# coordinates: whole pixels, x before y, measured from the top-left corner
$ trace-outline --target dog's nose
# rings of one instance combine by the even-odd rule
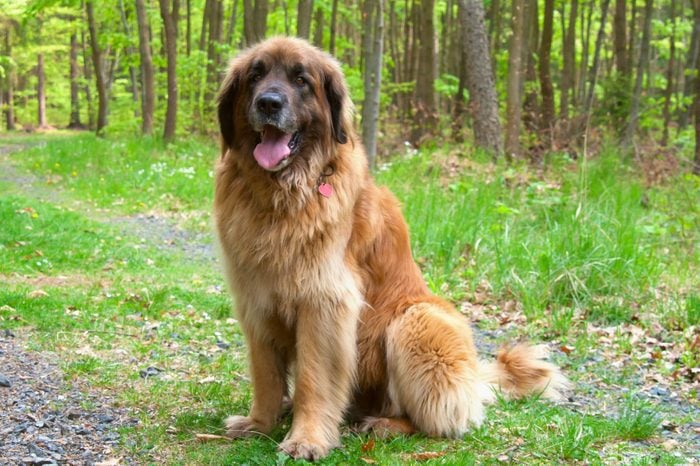
[[[256,103],[258,110],[267,115],[273,115],[279,112],[285,104],[285,100],[283,95],[277,92],[264,92],[257,98]]]

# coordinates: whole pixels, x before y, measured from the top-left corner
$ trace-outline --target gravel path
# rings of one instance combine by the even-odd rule
[[[32,465],[69,464],[84,465],[133,464],[132,459],[114,455],[115,446],[120,440],[119,427],[136,426],[138,421],[130,417],[126,409],[114,407],[114,398],[108,393],[73,382],[66,382],[58,365],[57,356],[46,352],[39,353],[26,351],[23,347],[23,339],[7,329],[0,335],[0,465],[11,465],[26,464]]]

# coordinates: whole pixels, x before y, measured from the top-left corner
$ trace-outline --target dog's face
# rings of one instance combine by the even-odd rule
[[[331,57],[305,42],[297,39],[275,38],[264,42],[244,52],[233,61],[220,91],[218,109],[220,128],[225,145],[245,157],[251,157],[262,169],[272,172],[279,172],[297,165],[307,164],[315,146],[346,142],[347,122],[343,111],[347,98],[346,85],[338,65]]]

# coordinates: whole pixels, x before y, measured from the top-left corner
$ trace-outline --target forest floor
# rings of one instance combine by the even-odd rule
[[[174,149],[176,163],[154,156],[145,166],[160,175],[170,169],[169,179],[147,180],[135,191],[112,195],[116,188],[97,183],[133,184],[110,170],[115,160],[93,160],[83,169],[57,167],[81,141],[70,135],[66,144],[32,138],[0,139],[0,321],[0,406],[0,464],[133,464],[158,463],[213,464],[277,464],[289,461],[274,450],[289,424],[289,418],[271,436],[232,443],[200,434],[221,434],[223,416],[245,410],[250,398],[243,339],[231,315],[209,224],[210,186],[193,191],[167,185],[181,173],[184,187],[194,178],[200,185],[212,180],[206,160],[200,167]],[[426,464],[589,462],[636,464],[697,464],[700,460],[700,405],[698,401],[700,346],[697,296],[692,293],[694,271],[651,287],[660,304],[681,301],[682,311],[664,309],[669,318],[654,316],[641,304],[618,320],[594,319],[575,308],[561,316],[533,316],[524,310],[524,301],[478,276],[456,285],[436,275],[435,259],[418,246],[417,254],[431,286],[452,299],[474,322],[479,348],[487,358],[503,342],[526,336],[548,342],[554,359],[574,382],[562,403],[548,403],[535,399],[516,402],[500,400],[489,410],[487,424],[460,442],[419,437],[382,440],[344,430],[343,448],[332,454],[327,463],[370,464],[422,463]],[[455,161],[447,156],[439,183],[453,190]],[[41,153],[55,144],[56,160]],[[143,181],[144,168],[130,167]],[[697,268],[695,251],[688,260]],[[517,179],[519,183],[549,182]],[[154,152],[166,152],[155,144]]]

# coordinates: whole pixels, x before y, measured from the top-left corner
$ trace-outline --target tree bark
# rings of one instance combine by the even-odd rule
[[[38,129],[44,129],[48,127],[46,112],[45,80],[44,63],[44,58],[43,53],[39,53],[37,57],[37,89],[38,111]]]
[[[676,30],[676,0],[671,0],[669,19],[671,22],[671,33],[669,39],[669,58],[667,66],[666,81],[666,85],[663,110],[663,125],[662,138],[660,142],[661,146],[667,146],[669,135],[669,128],[671,117],[671,101],[673,96],[675,67],[675,52]]]
[[[523,45],[524,56],[523,59],[526,63],[525,68],[524,98],[523,105],[523,123],[527,131],[534,132],[539,128],[539,108],[538,101],[539,93],[537,89],[537,75],[536,66],[539,36],[539,11],[538,2],[532,2],[529,7],[528,14],[529,16],[525,25],[525,39]]]
[[[236,21],[238,14],[238,0],[234,0],[233,3],[231,13],[229,19],[225,42],[227,44],[232,44]]]
[[[96,24],[94,16],[93,0],[86,0],[85,5],[87,15],[89,32],[96,85],[98,96],[98,110],[96,126],[96,131],[98,135],[102,134],[103,130],[107,125],[108,105],[108,97],[106,84],[104,74],[104,69],[102,53],[99,47]]]
[[[81,40],[83,72],[85,79],[85,83],[83,87],[86,103],[88,119],[88,127],[91,131],[95,129],[95,118],[93,100],[91,91],[90,82],[92,79],[92,75],[91,68],[89,64],[90,59],[90,55],[88,52],[84,31],[81,31]]]
[[[177,115],[177,98],[178,94],[176,70],[177,50],[177,26],[179,11],[179,0],[172,0],[172,7],[170,0],[159,0],[160,12],[164,23],[167,60],[167,101],[166,116],[163,137],[166,142],[170,142],[174,140],[176,131]]]
[[[462,46],[464,55],[465,67],[465,79],[470,98],[469,109],[472,117],[475,145],[480,148],[490,153],[496,159],[502,152],[501,126],[498,114],[498,103],[486,29],[484,21],[484,9],[482,0],[459,0],[459,17],[464,39]]]
[[[576,28],[576,21],[578,13],[578,0],[572,0],[570,6],[569,18],[564,40],[562,53],[563,57],[563,62],[562,79],[560,93],[560,115],[562,119],[568,119],[569,113],[570,94],[575,88],[575,60],[576,52],[575,48]]]
[[[690,2],[694,13],[694,22],[690,45],[687,56],[685,68],[686,70],[683,89],[683,101],[691,99],[695,91],[695,82],[697,78],[694,73],[698,63],[700,54],[700,13],[696,12],[700,9],[700,0],[693,0]],[[688,125],[688,121],[691,116],[692,105],[685,105],[680,109],[679,122],[679,131],[683,129]]]
[[[144,0],[135,0],[138,29],[142,84],[142,133],[150,136],[153,132],[153,117],[155,106],[154,75],[154,68],[151,53],[148,19],[145,8]]]
[[[695,126],[695,148],[693,172],[696,175],[700,176],[700,60],[696,60],[695,65],[696,79],[694,80],[695,88],[694,108]],[[693,0],[694,19],[695,25],[700,24],[700,0]]]
[[[68,126],[69,129],[77,129],[84,128],[80,121],[79,81],[80,76],[78,62],[78,46],[77,33],[72,31],[70,38],[70,54],[69,58],[70,66],[70,93],[71,109],[70,118]]]
[[[521,109],[523,74],[523,45],[526,30],[525,23],[529,18],[527,5],[529,0],[513,0],[512,7],[512,34],[509,47],[506,113],[507,112],[505,151],[505,156],[509,161],[520,156],[521,150],[519,138],[520,134]]]
[[[645,3],[643,32],[640,51],[640,55],[636,72],[634,91],[632,97],[630,115],[622,141],[623,146],[629,146],[633,143],[638,123],[640,103],[642,90],[644,71],[648,66],[650,51],[651,23],[653,12],[653,0],[646,0]]]
[[[554,92],[551,77],[551,72],[550,68],[551,64],[551,49],[553,34],[553,22],[554,0],[545,0],[545,8],[542,35],[539,52],[539,75],[542,98],[540,117],[540,129],[543,133],[548,144],[551,139],[551,133],[554,122],[555,109],[554,106]]]
[[[313,35],[313,44],[319,48],[323,48],[324,22],[324,14],[323,9],[319,7],[315,9],[314,17],[314,21],[315,25]]]
[[[419,38],[420,43],[418,57],[420,67],[416,77],[415,98],[415,108],[413,128],[411,140],[415,146],[419,145],[424,137],[431,134],[435,129],[437,122],[437,116],[434,84],[436,77],[436,54],[434,14],[434,0],[422,0],[420,5]]]
[[[297,30],[297,36],[308,40],[310,37],[311,25],[311,21],[313,9],[313,0],[299,0],[298,3]]]
[[[584,114],[587,115],[590,113],[595,93],[595,86],[596,88],[600,59],[600,52],[602,48],[602,45],[605,34],[605,27],[610,0],[603,0],[601,8],[601,14],[600,27],[597,36],[594,52],[593,64],[591,70],[590,83],[584,106]]]
[[[14,81],[15,73],[14,66],[8,66],[7,72],[5,78],[4,100],[5,104],[4,109],[5,123],[8,131],[12,131],[16,129],[16,125],[14,113]],[[10,37],[10,29],[9,27],[5,30],[4,39],[4,53],[7,58],[12,57],[12,49]]]
[[[333,0],[332,6],[331,17],[330,31],[329,46],[329,53],[335,56],[335,48],[336,36],[337,24],[338,4],[338,0]]]
[[[122,25],[127,41],[126,51],[128,56],[130,57],[134,55],[134,51],[130,44],[131,44],[131,31],[128,22],[124,5],[123,0],[119,0],[119,8]],[[129,63],[129,72],[131,85],[132,99],[135,105],[138,105],[139,99],[138,81],[135,67]],[[138,115],[138,110],[135,108],[134,112],[136,117]]]
[[[613,28],[614,44],[614,51],[616,68],[619,74],[623,76],[629,76],[629,66],[626,30],[626,0],[615,0],[615,8]]]
[[[368,0],[365,4],[365,12],[370,17],[369,24],[369,29],[365,31],[370,37],[369,43],[370,47],[366,52],[364,80],[365,96],[362,111],[362,136],[368,159],[368,163],[371,168],[375,165],[377,149],[377,131],[380,106],[380,90],[382,66],[384,31],[383,0]]]
[[[264,39],[267,28],[268,0],[244,0],[244,34],[247,46],[252,45]]]

